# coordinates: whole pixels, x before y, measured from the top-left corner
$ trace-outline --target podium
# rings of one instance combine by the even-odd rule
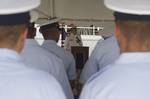
[[[77,46],[72,46],[71,49],[71,51],[75,59],[76,63],[76,69],[78,69],[82,70],[84,65],[86,62],[88,58],[89,54],[89,47]]]
[[[74,87],[75,87],[73,90],[73,91],[75,98],[76,99],[78,99],[79,96],[82,88],[82,86],[79,82],[80,75],[84,66],[84,65],[88,59],[89,55],[89,47],[77,46],[72,46],[71,48],[71,52],[73,55],[75,59],[76,65],[77,78],[76,78]]]

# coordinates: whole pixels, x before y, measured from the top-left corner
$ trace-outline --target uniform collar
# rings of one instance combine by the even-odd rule
[[[56,44],[57,46],[57,42],[53,40],[46,40],[42,43],[44,44],[48,44],[51,43],[52,44]]]
[[[150,52],[136,52],[132,53],[125,53],[121,54],[118,60],[117,59],[117,63],[150,63]]]
[[[20,55],[16,52],[12,50],[3,48],[0,48],[0,61],[3,62],[7,61],[8,62],[14,61],[18,62],[21,61]]]
[[[37,41],[34,39],[26,39],[25,44],[26,45],[39,45]]]

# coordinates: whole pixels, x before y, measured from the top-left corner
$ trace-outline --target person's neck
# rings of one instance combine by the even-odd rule
[[[133,46],[129,46],[125,49],[122,49],[122,52],[150,52],[150,48],[148,48],[145,46],[141,46],[131,45]]]
[[[0,44],[0,48],[4,48],[12,50],[17,52],[18,53],[19,53],[17,49],[15,48],[17,47],[13,47],[7,44]]]
[[[51,40],[57,42],[57,40],[51,38],[48,38],[44,40]]]
[[[27,39],[34,39],[36,37],[27,37]]]

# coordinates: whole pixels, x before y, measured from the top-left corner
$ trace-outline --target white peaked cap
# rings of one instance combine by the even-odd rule
[[[104,4],[107,5],[105,6],[112,10],[118,12],[130,14],[143,15],[150,15],[150,0],[104,0]]]
[[[22,13],[30,11],[30,10],[35,8],[39,6],[40,4],[40,0],[2,0],[0,4],[0,15],[6,15],[13,14]]]
[[[39,13],[34,10],[30,11],[30,18],[31,16],[30,23],[31,23],[35,22],[39,17]]]
[[[62,19],[60,18],[56,17],[58,18],[52,18],[45,22],[41,23],[40,24],[38,27],[44,26],[58,22]]]

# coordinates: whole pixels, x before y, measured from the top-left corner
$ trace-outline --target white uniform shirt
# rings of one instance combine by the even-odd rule
[[[92,75],[100,70],[106,66],[113,62],[119,57],[120,53],[120,49],[119,47],[116,39],[115,36],[112,36],[110,37],[105,40],[100,40],[97,44],[90,57],[84,66],[83,70],[82,71],[80,79],[80,83],[84,84]]]
[[[23,58],[23,62],[28,66],[32,68],[39,69],[39,70],[43,70],[50,73],[51,74],[58,80],[62,87],[68,99],[73,99],[73,95],[70,84],[69,83],[66,72],[65,71],[63,62],[59,58],[45,50],[38,44],[36,40],[32,39],[27,39],[25,43],[25,44],[24,48],[21,54],[22,58]]]
[[[43,44],[42,43],[42,47],[46,49],[50,52],[54,54],[61,59],[62,59],[63,63],[64,63],[65,67],[69,80],[74,80],[76,77],[76,73],[75,60],[72,54],[64,49],[58,46],[56,42],[53,40],[45,40]]]
[[[32,69],[27,67],[21,62],[20,57],[16,52],[11,50],[5,49],[0,49],[0,99],[66,99],[66,98],[58,82],[50,75],[44,72],[38,71],[36,71]]]
[[[122,54],[118,60],[109,66],[110,67],[106,69],[102,72],[100,72],[91,77],[85,85],[83,89],[83,91],[80,97],[80,99],[150,99],[150,77],[150,54],[149,52],[145,53],[128,53]]]

